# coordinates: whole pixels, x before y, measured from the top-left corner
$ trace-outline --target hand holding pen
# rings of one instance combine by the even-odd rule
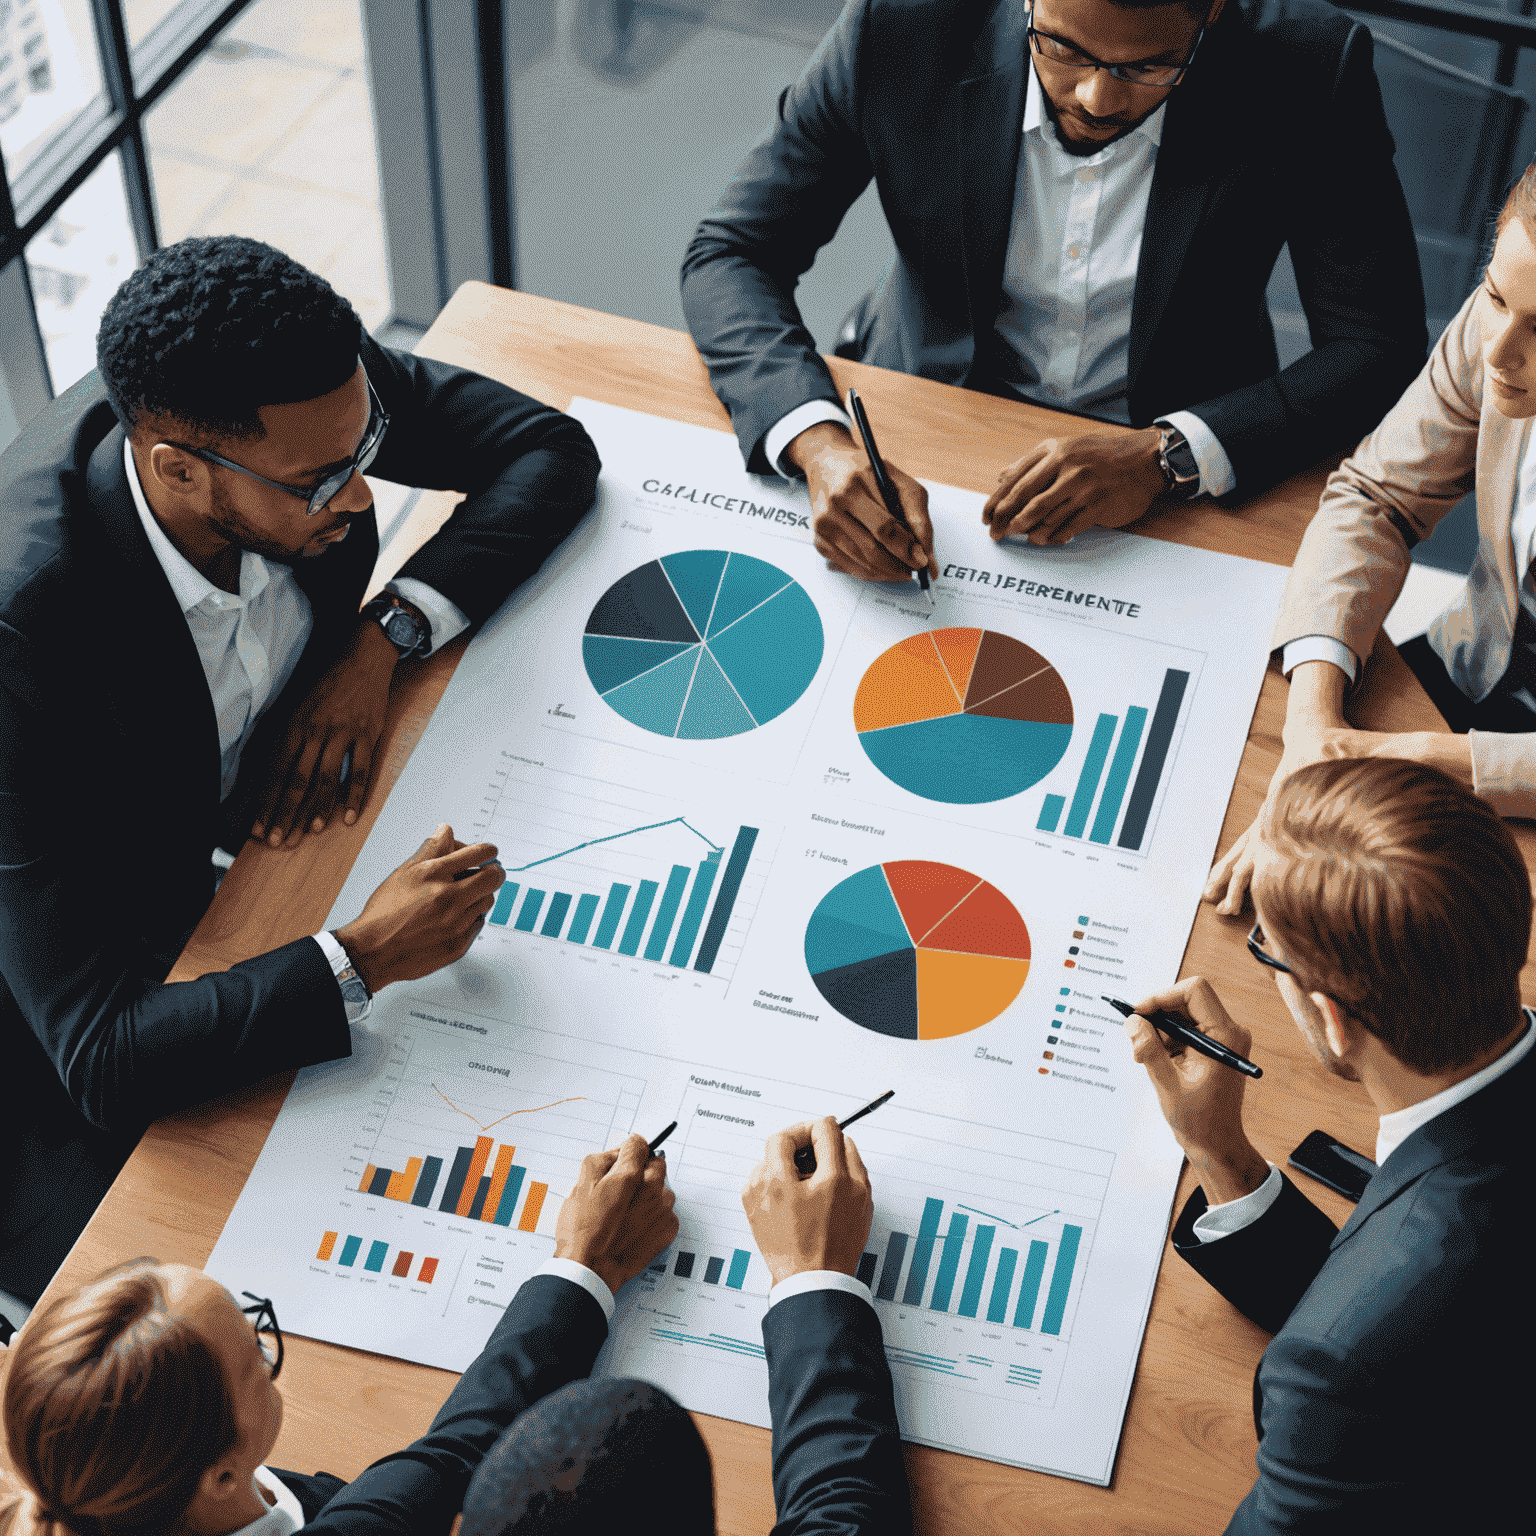
[[[856,389],[850,387],[847,392],[847,404],[849,413],[856,425],[881,498],[886,510],[899,528],[909,533],[914,532],[904,511],[900,497],[879,451],[870,422]],[[928,566],[926,562],[916,570],[920,589],[929,596],[930,606],[935,602],[931,593]],[[913,557],[920,551],[920,545],[914,544]]]

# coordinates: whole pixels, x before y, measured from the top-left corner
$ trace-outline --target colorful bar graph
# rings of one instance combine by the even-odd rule
[[[318,1261],[329,1262],[339,1235],[336,1231],[326,1231],[316,1254]]]
[[[641,880],[618,949],[619,953],[628,956],[636,956],[644,928],[659,887],[658,881]]]
[[[411,1251],[402,1250],[398,1255],[391,1271],[392,1276],[396,1278],[408,1278],[410,1266],[414,1257]]]
[[[1001,1324],[1006,1322],[1007,1305],[1017,1262],[1017,1251],[1004,1246],[1000,1251],[987,1313],[987,1322]]]
[[[598,948],[607,949],[611,944],[617,929],[626,902],[632,888],[628,885],[615,882],[611,886],[593,946]]]
[[[1040,815],[1037,821],[1037,829],[1052,833],[1056,832],[1066,802],[1064,796],[1052,794],[1045,797]]]
[[[1048,1243],[1036,1240],[1030,1243],[1013,1322],[1014,1327],[1031,1328],[1048,1252]]]
[[[930,1304],[930,1310],[948,1311],[968,1226],[968,1217],[958,1212],[951,1216],[949,1228],[945,1238]]]
[[[1146,708],[1132,705],[1126,712],[1125,720],[1088,839],[1106,845],[1113,833],[1134,763],[1147,717]]]
[[[534,927],[547,892],[529,887],[513,926],[516,931],[531,932]]]
[[[878,1257],[875,1253],[866,1251],[861,1256],[856,1269],[856,1278],[867,1286],[872,1286],[877,1268]]]
[[[721,1258],[712,1256],[707,1261],[703,1279],[706,1284],[715,1285],[719,1283],[723,1267],[723,1262]]]
[[[520,883],[506,880],[498,891],[495,903],[488,919],[490,923],[505,926],[510,918]]]
[[[356,1257],[361,1247],[362,1238],[349,1235],[344,1242],[338,1264],[344,1267],[349,1267],[355,1264]]]
[[[468,1217],[477,1195],[483,1200],[483,1195],[480,1190],[480,1183],[494,1140],[487,1136],[481,1136],[476,1140],[454,1210],[460,1217]]]
[[[568,941],[577,944],[585,944],[600,900],[597,895],[588,893],[581,896],[577,902],[576,911],[567,935]]]
[[[423,1161],[421,1157],[413,1157],[408,1159],[405,1171],[392,1175],[384,1192],[388,1198],[398,1201],[409,1201],[420,1173]]]
[[[1056,1259],[1041,1325],[1041,1332],[1056,1335],[1060,1333],[1082,1231],[1079,1226],[1064,1223],[1058,1246]]]
[[[668,963],[678,967],[686,966],[701,925],[705,908],[720,867],[721,850],[713,850],[698,866],[693,885]]]
[[[438,1264],[437,1257],[426,1257],[422,1261],[418,1275],[418,1282],[429,1284],[433,1282]]]
[[[943,1208],[943,1200],[927,1198],[903,1296],[903,1304],[916,1306],[921,1304]]]
[[[1064,831],[1067,836],[1081,837],[1086,826],[1118,721],[1118,716],[1101,713],[1098,717],[1085,760],[1078,779]]]
[[[726,865],[719,890],[693,966],[696,972],[707,973],[712,970],[759,832],[758,828],[742,826],[739,830]]]
[[[379,1240],[371,1242],[369,1254],[364,1264],[365,1270],[369,1272],[378,1272],[382,1271],[389,1247],[389,1243]]]
[[[410,1203],[421,1208],[428,1208],[443,1166],[442,1158],[430,1156],[424,1160],[421,1174]]]
[[[540,936],[558,938],[573,897],[563,892],[556,892],[551,900],[543,923],[540,928]]]
[[[500,1206],[510,1174],[515,1147],[504,1144],[499,1148],[489,1182],[487,1197],[483,1207],[484,1214],[481,1219],[494,1222],[500,1212]]]
[[[991,1226],[977,1226],[962,1296],[957,1310],[960,1316],[975,1317],[979,1309],[981,1294],[996,1228]]]
[[[1171,668],[1166,671],[1164,681],[1152,719],[1140,768],[1127,807],[1117,844],[1121,848],[1140,850],[1156,793],[1165,764],[1182,702],[1190,677],[1189,672]]]
[[[737,1249],[733,1253],[729,1272],[725,1281],[727,1288],[741,1290],[747,1274],[750,1261],[750,1251]]]
[[[547,1183],[533,1182],[529,1186],[529,1190],[522,1215],[517,1224],[517,1230],[531,1232],[536,1230],[538,1221],[548,1189]]]
[[[491,1219],[493,1223],[505,1227],[510,1227],[514,1209],[527,1171],[521,1166],[511,1165],[508,1171],[508,1178]]]
[[[895,1299],[897,1285],[909,1237],[907,1233],[893,1232],[888,1237],[884,1261],[876,1294],[876,1300],[891,1302]]]
[[[676,1255],[673,1272],[676,1277],[687,1279],[692,1277],[696,1257],[694,1253],[680,1250]]]
[[[644,958],[648,961],[661,961],[664,956],[666,943],[671,931],[691,870],[687,865],[674,865],[671,869],[657,914],[644,950]]]

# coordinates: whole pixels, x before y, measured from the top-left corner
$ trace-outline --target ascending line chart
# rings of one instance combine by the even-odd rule
[[[808,689],[823,659],[824,635],[817,609],[803,587],[778,567],[750,556],[718,550],[690,550],[667,555],[636,568],[613,584],[592,609],[583,639],[583,660],[590,682],[605,702],[633,725],[656,734],[681,739],[718,739],[748,732],[788,710]]]
[[[928,1040],[964,1034],[996,1018],[1012,1003],[1024,985],[1030,965],[1030,937],[1022,917],[1002,891],[966,870],[934,861],[902,860],[873,865],[841,881],[819,902],[806,928],[805,959],[815,985],[830,1006],[866,1030],[906,1040]]]
[[[1064,757],[1073,731],[1073,704],[1065,684],[1051,662],[1027,645],[1001,632],[958,626],[918,634],[887,649],[867,669],[854,698],[854,725],[865,753],[886,778],[928,801],[977,805],[1021,793],[1047,776]]]

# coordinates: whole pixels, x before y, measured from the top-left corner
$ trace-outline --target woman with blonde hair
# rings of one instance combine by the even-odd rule
[[[1533,163],[1513,188],[1497,218],[1495,244],[1483,279],[1434,346],[1424,369],[1380,424],[1330,478],[1291,571],[1273,638],[1290,684],[1281,758],[1266,804],[1296,769],[1322,759],[1374,756],[1410,759],[1448,772],[1507,817],[1536,817],[1536,342],[1536,169]],[[1465,588],[1423,635],[1408,641],[1400,650],[1452,731],[1391,733],[1352,729],[1343,713],[1388,612],[1404,586],[1412,551],[1465,496],[1475,490],[1479,545]],[[1251,827],[1215,865],[1204,896],[1226,914],[1241,912],[1254,871],[1256,834]]]

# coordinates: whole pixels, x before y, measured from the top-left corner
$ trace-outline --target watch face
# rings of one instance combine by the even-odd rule
[[[394,608],[384,617],[383,624],[387,637],[403,652],[414,649],[419,643],[422,637],[421,627],[411,614],[400,608]]]
[[[1199,474],[1198,462],[1193,451],[1187,442],[1182,441],[1170,446],[1167,452],[1167,462],[1180,481],[1198,478]]]

